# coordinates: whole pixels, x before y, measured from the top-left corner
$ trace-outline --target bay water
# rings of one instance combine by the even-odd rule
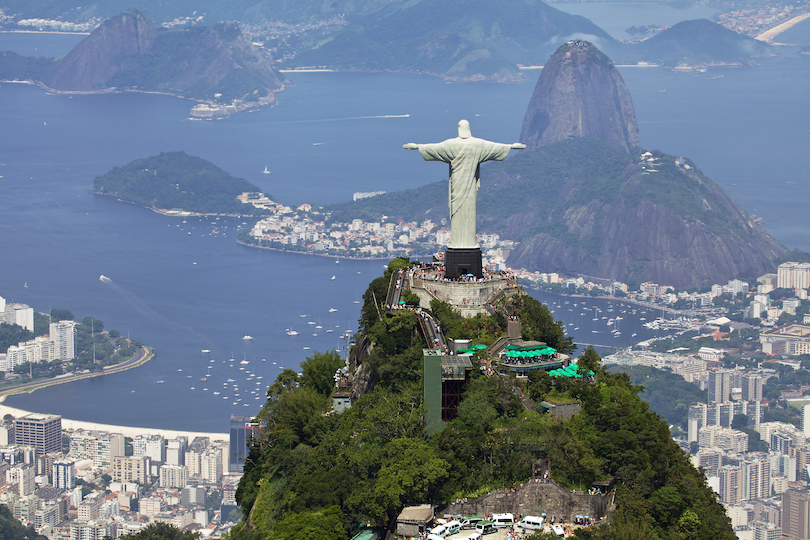
[[[96,422],[207,431],[225,431],[229,414],[256,414],[267,387],[283,367],[297,368],[306,355],[344,346],[339,334],[356,328],[360,298],[370,280],[382,273],[384,261],[335,259],[241,247],[233,241],[242,221],[229,218],[171,218],[89,193],[94,178],[115,166],[164,151],[181,150],[208,159],[232,174],[251,180],[282,203],[320,205],[350,199],[353,192],[412,188],[447,177],[446,169],[401,149],[404,142],[435,142],[455,135],[457,120],[467,117],[475,135],[502,142],[515,142],[539,71],[528,71],[526,82],[514,84],[448,84],[437,78],[403,74],[323,73],[288,74],[291,83],[272,108],[217,121],[194,121],[187,118],[192,102],[165,96],[141,94],[52,95],[35,86],[0,83],[0,294],[10,301],[25,302],[41,312],[56,307],[71,309],[78,317],[93,315],[110,327],[158,349],[158,356],[141,368],[8,398],[7,405]],[[764,59],[753,69],[718,68],[702,73],[674,73],[656,68],[620,68],[636,105],[642,146],[690,158],[749,212],[765,218],[765,229],[787,246],[810,250],[810,216],[804,210],[810,185],[810,94],[810,59],[787,47],[778,58]],[[576,300],[532,292],[552,308],[578,342],[625,345],[652,335],[641,323],[658,315],[609,305],[605,300]],[[63,55],[76,42],[76,36],[0,34],[0,48]],[[608,336],[604,320],[592,321],[593,308],[624,310],[620,338]],[[626,18],[626,26],[649,23]],[[284,333],[289,327],[300,333],[292,338]]]

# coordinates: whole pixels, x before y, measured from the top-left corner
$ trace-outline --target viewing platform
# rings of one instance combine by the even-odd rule
[[[473,317],[479,313],[492,313],[492,306],[501,295],[509,295],[517,293],[517,277],[508,272],[498,271],[486,271],[482,277],[464,276],[450,280],[444,276],[444,268],[439,264],[415,267],[407,273],[407,287],[420,298],[420,307],[429,308],[430,302],[434,298],[448,303],[460,311],[461,315],[467,318]]]

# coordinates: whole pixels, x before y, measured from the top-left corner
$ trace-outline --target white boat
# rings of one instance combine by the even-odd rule
[[[255,339],[253,337],[249,335],[244,335],[242,339],[245,340],[251,340]]]
[[[328,310],[330,313],[338,311],[336,308],[331,308]]]
[[[159,384],[162,384],[166,381],[162,380],[157,380],[156,382]]]
[[[336,278],[336,277],[334,274],[331,278],[331,280],[335,280]]]
[[[267,166],[265,166],[264,171],[263,169],[262,174],[270,174],[270,171],[269,171]]]
[[[204,349],[200,352],[205,353],[209,353],[212,352],[208,349]]]
[[[290,328],[286,330],[286,334],[289,336],[293,336],[298,335],[298,332]]]

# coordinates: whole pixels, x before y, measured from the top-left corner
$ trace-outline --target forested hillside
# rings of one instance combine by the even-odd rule
[[[116,167],[103,175],[95,178],[93,192],[100,195],[111,195],[121,200],[149,208],[170,210],[175,209],[198,213],[258,215],[265,212],[236,199],[242,192],[260,192],[261,188],[243,179],[235,178],[213,164],[200,158],[188,155],[184,152],[162,152],[158,155],[134,161],[121,167]]]
[[[415,314],[405,309],[390,317],[379,312],[374,303],[393,272],[408,262],[399,258],[391,263],[385,275],[373,281],[365,295],[359,342],[373,341],[374,347],[366,360],[373,374],[374,387],[341,414],[328,414],[331,374],[344,363],[332,353],[316,354],[302,364],[302,377],[287,369],[270,389],[267,402],[258,419],[263,427],[251,450],[236,496],[247,517],[232,531],[232,540],[319,538],[329,540],[347,540],[363,526],[388,527],[404,505],[428,502],[441,506],[459,497],[474,497],[496,487],[512,486],[530,479],[536,458],[551,459],[553,480],[568,488],[612,477],[616,478],[618,508],[606,526],[579,531],[580,538],[735,539],[728,520],[704,479],[670,437],[666,425],[638,396],[639,388],[632,385],[625,374],[609,374],[601,368],[597,354],[590,348],[580,358],[581,370],[596,370],[598,383],[590,384],[587,379],[554,379],[539,371],[523,384],[509,377],[485,376],[475,368],[464,390],[457,417],[441,432],[429,438],[424,432],[421,373],[423,340],[415,330]],[[504,332],[504,316],[463,319],[447,305],[436,302],[430,306],[449,334],[471,337],[474,343],[490,343]],[[545,306],[527,296],[519,296],[520,301],[503,309],[527,322],[535,338],[571,350],[571,345]],[[548,397],[582,400],[582,412],[569,420],[561,420],[526,409],[516,390],[528,393],[535,401]]]

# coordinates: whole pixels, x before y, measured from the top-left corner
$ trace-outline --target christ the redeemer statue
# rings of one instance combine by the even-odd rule
[[[519,143],[503,144],[472,137],[468,120],[461,120],[458,124],[458,137],[433,144],[421,144],[409,143],[402,146],[406,149],[418,150],[425,161],[441,161],[449,164],[449,205],[451,224],[451,240],[449,249],[474,249],[479,247],[476,240],[476,215],[477,193],[480,186],[480,163],[491,160],[503,160],[511,149],[525,149],[526,145]]]

